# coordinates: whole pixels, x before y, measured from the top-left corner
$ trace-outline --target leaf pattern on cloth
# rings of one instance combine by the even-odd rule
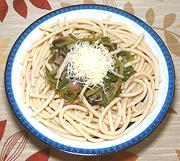
[[[167,44],[168,47],[175,55],[180,56],[180,44],[177,39],[173,34],[172,32],[165,30],[164,32]]]
[[[174,22],[176,18],[176,17],[175,13],[170,13],[172,14],[167,14],[164,18],[163,26],[164,28],[165,29],[171,26]]]
[[[17,132],[12,135],[7,139],[2,148],[0,156],[0,160],[4,161],[8,161],[12,160],[15,161],[21,154],[25,147],[28,140],[28,134],[25,132],[19,131],[21,132]]]
[[[70,3],[66,3],[62,2],[61,4],[60,2],[61,7],[65,7],[70,6],[72,5]]]
[[[80,161],[135,161],[137,160],[139,156],[127,150],[125,150],[123,151],[107,155],[101,156],[85,157]]]
[[[6,16],[8,10],[8,6],[6,0],[0,0],[0,21],[3,22],[3,21]]]
[[[178,115],[177,114],[177,113],[173,107],[170,107],[168,112],[174,114]]]
[[[99,158],[101,157],[97,156],[89,156],[87,157],[83,157],[82,160],[79,161],[100,161]]]
[[[47,148],[43,149],[37,152],[26,159],[26,161],[48,161],[50,152],[50,148]]]
[[[83,0],[83,3],[86,4],[96,4],[96,2],[92,0]],[[73,5],[73,4],[65,2],[62,2],[60,3],[61,7],[65,7]]]
[[[176,19],[176,17],[175,13],[171,13],[164,16],[163,21],[163,27],[161,28],[162,27],[157,27],[155,26],[153,25],[155,17],[155,13],[154,13],[153,9],[149,9],[146,13],[146,20],[148,23],[148,24],[152,26],[152,24],[154,29],[163,31],[165,36],[165,40],[170,51],[176,55],[176,56],[180,56],[180,42],[177,40],[180,39],[180,35],[177,34],[172,31],[171,32],[168,28],[171,26],[172,26]],[[178,25],[177,26],[178,28]]]
[[[27,6],[24,0],[14,0],[13,2],[13,6],[16,12],[20,15],[25,18],[27,17]]]
[[[92,0],[84,0],[83,3],[86,4],[96,4],[96,2]]]
[[[52,9],[48,1],[46,0],[30,0],[31,3],[36,7],[42,9],[51,10]]]
[[[128,2],[124,5],[123,9],[128,12],[132,14],[134,14],[134,9],[132,4],[130,3],[132,2]]]
[[[117,5],[115,1],[116,0],[103,0],[103,4],[106,5],[113,7],[117,7]]]
[[[151,26],[152,26],[154,22],[155,16],[154,10],[151,8],[149,9],[148,10],[145,15],[147,23]]]
[[[2,120],[4,121],[0,121],[0,140],[1,140],[4,134],[5,128],[6,128],[7,120]]]
[[[179,161],[180,159],[180,149],[176,149],[176,153],[178,157]]]
[[[168,14],[164,17],[164,21],[162,23],[161,21],[162,25],[161,32],[162,30],[165,35],[165,37],[164,41],[166,41],[169,48],[171,52],[173,52],[176,56],[180,56],[180,44],[178,40],[179,40],[180,36],[176,33],[167,30],[171,30],[170,28],[174,23],[176,19],[176,17],[175,13],[170,13],[172,14]],[[51,6],[48,1],[49,0],[39,0],[41,1],[35,0],[12,0],[13,6],[16,12],[21,16],[25,18],[27,17],[27,15],[28,9],[24,9],[22,8],[27,8],[26,3],[27,2],[32,1],[31,3],[36,7],[40,8],[41,9],[51,10]],[[98,161],[96,160],[103,161],[134,161],[138,159],[138,155],[134,154],[128,154],[132,152],[126,151],[122,155],[120,151],[116,156],[116,154],[112,154],[107,156],[99,157],[84,157],[84,161]],[[15,138],[17,138],[17,132],[10,137],[7,140],[5,144],[6,144],[5,151],[4,149],[2,157],[4,155],[4,151],[6,152],[6,157],[5,158],[7,159],[14,155],[13,153],[15,149],[11,149],[10,146],[7,146],[7,143],[14,147],[14,148],[18,146],[19,144],[22,148],[22,144],[18,142],[18,143],[15,142]],[[6,59],[7,57],[7,53],[5,53],[7,50],[10,40],[10,38],[5,38],[0,35],[1,39],[0,40],[0,53],[1,55],[0,64],[5,64]],[[28,158],[26,159],[29,161],[34,161],[38,160],[40,161],[44,161],[48,160],[50,151],[49,147],[45,149],[41,150],[34,154]],[[13,8],[11,7],[10,6],[10,1],[6,0],[0,0],[0,21],[6,23],[5,18],[10,18],[6,16],[8,12],[8,5],[9,3],[9,8]],[[146,20],[149,25],[154,25],[155,13],[153,9],[154,8],[149,8],[146,13],[145,16]],[[1,143],[3,142],[2,138],[4,138],[3,135],[5,131],[7,122],[7,120],[2,120],[4,121],[0,121],[0,137]],[[124,10],[125,10],[133,14],[134,14],[134,10],[133,6],[130,2],[126,2],[124,6]],[[95,4],[99,2],[100,1],[86,0],[81,0],[86,4]],[[62,3],[60,3],[62,7],[68,6],[74,4],[68,3],[66,3],[70,1],[59,1]],[[173,155],[177,153],[177,157],[178,157],[180,161],[180,149],[176,149],[175,153],[175,148],[174,151]],[[172,106],[169,110],[169,114],[170,113],[177,115],[177,113],[173,107]],[[110,6],[116,6],[111,3],[110,4],[111,0],[106,0]],[[15,151],[16,155],[16,157],[12,160],[16,159],[17,155],[22,152]],[[175,25],[175,27],[180,28],[180,24]],[[21,2],[25,4],[22,4],[16,5]],[[162,0],[156,0],[159,1],[164,1]],[[21,142],[22,137],[19,141]],[[115,0],[111,1],[115,2]],[[30,17],[30,13],[28,16]],[[1,161],[1,157],[0,155],[0,159]],[[46,4],[43,3],[46,2]],[[123,157],[124,154],[124,158]]]
[[[100,161],[136,161],[137,160],[139,156],[127,150],[123,150],[125,151],[118,152],[110,155],[105,156],[104,155]]]
[[[8,37],[6,37],[0,34],[1,39],[0,40],[0,57],[1,55],[0,60],[0,65],[5,65],[8,54],[6,53],[7,51],[7,49],[10,43],[10,38]]]

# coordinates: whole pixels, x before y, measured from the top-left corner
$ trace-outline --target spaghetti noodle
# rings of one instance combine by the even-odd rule
[[[159,71],[157,58],[153,54],[148,48],[141,33],[138,37],[134,31],[122,23],[104,20],[86,19],[74,19],[69,21],[65,17],[65,22],[61,23],[60,21],[47,26],[41,26],[40,29],[43,35],[40,39],[31,45],[26,56],[23,61],[21,78],[22,96],[24,103],[31,107],[34,117],[52,131],[58,135],[65,138],[80,141],[100,142],[106,140],[116,139],[124,135],[139,125],[143,121],[150,111],[155,101],[155,94],[158,89],[159,83]],[[94,86],[91,84],[85,83],[85,80],[79,79],[79,82],[84,81],[84,86],[79,93],[79,97],[73,102],[58,94],[57,92],[63,72],[68,68],[69,56],[70,50],[57,69],[57,66],[49,63],[52,58],[52,53],[51,49],[56,40],[60,37],[68,37],[69,34],[73,35],[77,40],[74,44],[70,44],[72,51],[75,45],[79,44],[78,40],[82,40],[86,41],[95,37],[109,37],[112,44],[116,44],[116,48],[109,50],[101,44],[101,50],[106,53],[108,50],[108,53],[113,60],[119,53],[124,52],[128,53],[133,59],[124,63],[123,69],[134,69],[135,72],[133,73],[125,80],[125,75],[119,73],[111,68],[111,73],[117,80],[121,80],[121,85],[117,95],[105,105],[102,103],[102,99],[94,104],[91,97],[87,97],[86,92],[91,90]],[[48,83],[46,71],[53,72],[55,68],[57,72],[53,78],[57,80],[56,85],[54,88]],[[123,56],[118,57],[118,61],[122,62]],[[74,77],[75,71],[70,71]],[[97,39],[95,43],[101,41]],[[111,62],[107,65],[111,66]],[[99,47],[97,49],[99,52]]]

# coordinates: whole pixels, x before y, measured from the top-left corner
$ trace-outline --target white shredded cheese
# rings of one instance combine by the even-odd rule
[[[89,86],[92,85],[99,85],[103,86],[103,79],[107,74],[108,71],[112,71],[114,69],[113,66],[114,62],[112,56],[107,49],[101,44],[96,43],[92,44],[90,44],[86,42],[77,42],[71,49],[69,53],[69,58],[67,66],[67,77],[71,79],[80,80],[84,83]]]

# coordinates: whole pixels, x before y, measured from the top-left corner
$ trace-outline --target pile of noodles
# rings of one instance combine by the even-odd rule
[[[58,21],[46,26],[39,27],[43,35],[39,39],[31,45],[22,61],[22,72],[20,82],[22,89],[22,99],[26,105],[32,109],[34,117],[52,131],[62,137],[74,140],[81,141],[100,142],[106,140],[116,139],[126,134],[136,127],[142,122],[152,109],[155,106],[157,93],[159,84],[159,70],[157,58],[154,55],[149,49],[145,43],[143,35],[136,35],[135,32],[124,24],[119,22],[112,22],[109,17],[103,20],[87,19],[84,18],[80,19],[75,19],[68,21],[66,17],[63,22]],[[51,89],[45,78],[45,70],[50,53],[50,48],[52,45],[52,41],[56,39],[61,34],[65,36],[71,33],[78,38],[90,37],[93,30],[98,35],[99,34],[110,37],[111,41],[118,44],[118,49],[114,53],[114,54],[122,50],[130,52],[136,58],[131,62],[136,72],[136,73],[130,77],[127,81],[122,84],[120,95],[114,99],[111,103],[104,107],[97,105],[91,105],[83,95],[81,105],[75,104],[70,104],[56,93],[55,90]]]

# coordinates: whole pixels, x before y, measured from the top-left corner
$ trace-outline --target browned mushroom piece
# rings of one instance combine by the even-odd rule
[[[64,42],[68,40],[69,36],[64,36],[62,37],[61,37],[57,39],[55,39],[52,43],[53,45],[57,45],[56,44]]]
[[[71,80],[68,84],[68,89],[73,92],[74,91],[75,91],[79,90],[80,86],[80,83],[76,82],[78,81],[71,82]]]
[[[61,65],[63,63],[64,57],[63,55],[58,55],[60,56],[57,56],[54,62],[55,63],[58,65]]]

